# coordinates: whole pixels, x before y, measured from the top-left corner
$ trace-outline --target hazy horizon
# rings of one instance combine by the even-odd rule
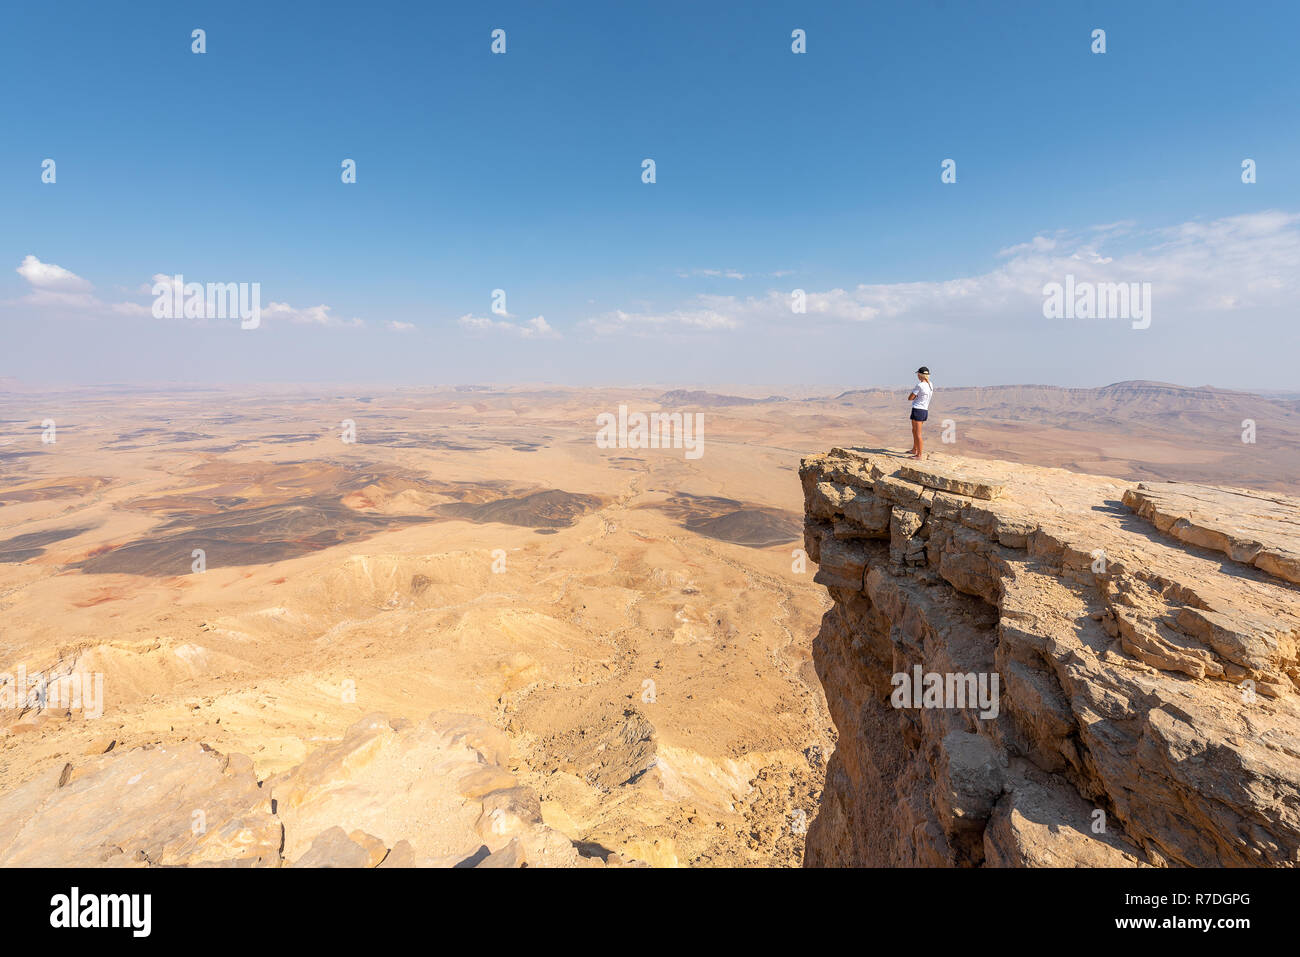
[[[582,392],[655,390],[697,392],[753,398],[769,394],[794,399],[819,399],[850,391],[906,391],[914,377],[902,376],[899,383],[734,382],[711,383],[689,382],[600,382],[588,385],[557,381],[470,381],[386,382],[371,380],[228,381],[216,382],[122,381],[36,383],[12,376],[0,376],[0,396],[38,394],[67,389],[120,389],[143,392],[225,391],[254,386],[280,391],[298,389],[309,390],[455,390],[490,389],[506,391],[534,389],[565,389]],[[1121,379],[1080,385],[1065,385],[1043,382],[1004,382],[934,383],[936,389],[988,389],[1039,388],[1087,391],[1134,383],[1191,390],[1214,390],[1252,394],[1274,399],[1300,397],[1299,389],[1262,385],[1245,389],[1213,383],[1184,383],[1145,379]]]

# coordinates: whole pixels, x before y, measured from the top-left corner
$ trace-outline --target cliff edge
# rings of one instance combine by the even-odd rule
[[[1010,463],[934,455],[920,462],[882,451],[836,449],[802,461],[806,549],[833,601],[814,644],[814,661],[839,733],[818,815],[807,831],[806,866],[1297,866],[1300,851],[1300,500],[1281,495],[1182,483],[1141,483]]]

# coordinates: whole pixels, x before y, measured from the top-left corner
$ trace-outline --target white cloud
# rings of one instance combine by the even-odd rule
[[[701,277],[712,278],[724,278],[738,280],[746,279],[746,274],[734,269],[693,269],[691,270],[678,271],[677,275],[681,278]]]
[[[654,311],[633,313],[622,310],[616,310],[585,320],[584,325],[599,334],[623,333],[640,334],[657,334],[666,332],[728,330],[739,328],[743,322],[736,313],[744,311],[745,306],[732,297],[714,297],[698,296],[690,306],[663,312]]]
[[[674,308],[608,312],[585,320],[583,325],[600,335],[733,330],[770,323],[806,322],[810,318],[849,323],[895,320],[909,322],[962,323],[975,319],[1041,314],[1044,285],[1073,275],[1078,282],[1150,282],[1158,314],[1167,315],[1258,309],[1293,313],[1300,290],[1300,214],[1269,210],[1204,222],[1195,221],[1134,234],[1130,221],[1089,228],[1078,236],[1062,230],[1052,236],[1040,235],[997,252],[1002,262],[989,272],[974,276],[930,281],[861,284],[853,288],[806,292],[806,315],[792,313],[790,290],[772,290],[758,297],[699,296]],[[1124,250],[1106,248],[1122,241]]]
[[[526,327],[522,333],[523,338],[560,338],[559,333],[554,330],[546,321],[543,316],[540,315],[527,321]]]
[[[999,250],[997,254],[999,258],[1023,254],[1029,252],[1049,252],[1057,246],[1057,240],[1039,235],[1035,237],[1027,243],[1023,243]]]
[[[311,307],[297,308],[285,302],[272,302],[260,306],[260,321],[268,321],[337,328],[361,328],[367,324],[360,318],[343,319],[332,315],[330,306],[323,304]],[[171,295],[184,299],[184,287],[193,285],[195,281],[172,275],[158,273],[153,275],[152,282],[139,287],[142,293],[152,298],[153,290],[160,284],[171,291]],[[132,310],[129,314],[152,315],[152,306],[142,307],[123,303]],[[201,324],[207,320],[188,319]],[[140,308],[144,312],[134,312]]]
[[[459,325],[468,331],[482,333],[499,333],[515,335],[525,339],[556,339],[561,338],[560,334],[549,325],[543,316],[537,316],[523,323],[516,323],[491,319],[486,317],[476,317],[468,313],[458,320]]]
[[[358,328],[366,326],[364,320],[358,318],[342,319],[331,314],[331,307],[323,304],[305,308],[296,308],[284,302],[272,302],[261,308],[261,320],[284,321],[297,324],[331,327],[347,327]]]
[[[23,260],[16,271],[36,289],[63,293],[88,292],[93,288],[91,283],[60,266],[50,263],[43,263],[36,256],[28,254]]]
[[[389,331],[398,332],[407,332],[415,330],[415,325],[411,323],[392,320],[388,320],[384,325]]]
[[[41,316],[59,317],[64,316],[82,317],[108,312],[126,315],[137,314],[138,305],[131,303],[108,304],[93,294],[93,284],[62,266],[44,262],[29,253],[15,270],[29,285],[28,293],[8,305],[19,305]]]
[[[582,324],[598,334],[630,333],[635,335],[689,332],[712,332],[737,330],[743,327],[781,321],[792,316],[790,290],[772,290],[762,296],[741,298],[733,296],[699,295],[680,307],[664,310],[625,311],[616,310],[587,319]],[[854,294],[840,288],[822,292],[807,292],[805,300],[808,314],[832,320],[867,321],[880,314],[880,307],[857,302]]]
[[[160,284],[175,290],[177,277],[161,273],[154,274],[151,281],[135,287],[136,295],[150,299],[147,303],[126,301],[109,303],[94,295],[92,284],[62,266],[44,262],[29,254],[15,270],[30,284],[29,292],[6,305],[24,307],[42,318],[93,318],[104,315],[136,317],[153,317],[153,291]],[[343,319],[332,315],[330,307],[324,304],[300,309],[283,302],[272,302],[260,308],[260,319],[298,324],[332,327],[364,327],[365,321],[357,318]],[[398,332],[414,327],[404,323],[389,323],[388,328]]]
[[[25,295],[4,305],[17,305],[32,311],[39,317],[64,318],[92,318],[104,315],[136,317],[153,317],[154,289],[160,285],[175,292],[179,277],[162,273],[153,274],[151,281],[134,286],[136,296],[148,298],[148,302],[107,302],[94,294],[92,284],[62,266],[43,262],[33,255],[27,255],[16,270],[28,283],[30,288]],[[279,321],[302,325],[357,328],[366,326],[365,320],[357,318],[344,319],[333,315],[329,306],[324,304],[303,308],[296,308],[285,302],[272,302],[259,308],[261,321]],[[403,332],[415,329],[410,323],[390,322],[385,326],[392,331]],[[131,287],[116,287],[130,295]],[[178,291],[184,299],[184,288]],[[205,320],[186,320],[201,323]]]

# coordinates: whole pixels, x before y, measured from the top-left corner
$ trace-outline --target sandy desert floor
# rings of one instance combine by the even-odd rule
[[[905,389],[759,402],[660,391],[461,388],[361,392],[301,389],[204,390],[164,393],[111,389],[0,395],[0,671],[57,674],[73,669],[104,675],[103,713],[0,710],[0,794],[76,754],[159,741],[194,741],[251,756],[260,777],[282,771],[371,711],[418,720],[436,709],[481,715],[510,735],[519,777],[541,795],[545,822],[580,843],[660,865],[797,865],[835,738],[810,657],[810,642],[829,600],[802,556],[799,456],[837,446],[907,447]],[[1103,390],[954,390],[937,396],[928,439],[937,449],[948,418],[955,451],[1142,479],[1171,478],[1292,491],[1300,460],[1300,412],[1295,401],[1140,384]],[[622,404],[646,412],[666,407],[705,414],[703,455],[693,460],[680,449],[599,448],[594,420]],[[1257,423],[1257,441],[1241,441],[1246,417]]]

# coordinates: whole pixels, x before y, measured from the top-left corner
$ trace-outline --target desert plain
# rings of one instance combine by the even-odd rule
[[[811,642],[830,600],[803,552],[800,457],[839,447],[907,449],[907,385],[894,389],[449,387],[101,388],[49,392],[0,383],[0,482],[0,675],[86,673],[103,676],[98,711],[8,703],[0,713],[0,795],[87,755],[163,742],[248,755],[259,781],[285,772],[374,712],[418,722],[434,711],[473,715],[500,730],[510,742],[509,771],[539,796],[543,821],[593,858],[611,852],[656,866],[798,866],[813,817],[836,735],[811,658]],[[1083,390],[1029,385],[950,389],[936,381],[926,448],[1144,481],[1178,480],[1293,493],[1300,466],[1300,398],[1136,381]],[[606,448],[597,442],[597,418],[620,408],[702,415],[701,455],[674,448]]]

